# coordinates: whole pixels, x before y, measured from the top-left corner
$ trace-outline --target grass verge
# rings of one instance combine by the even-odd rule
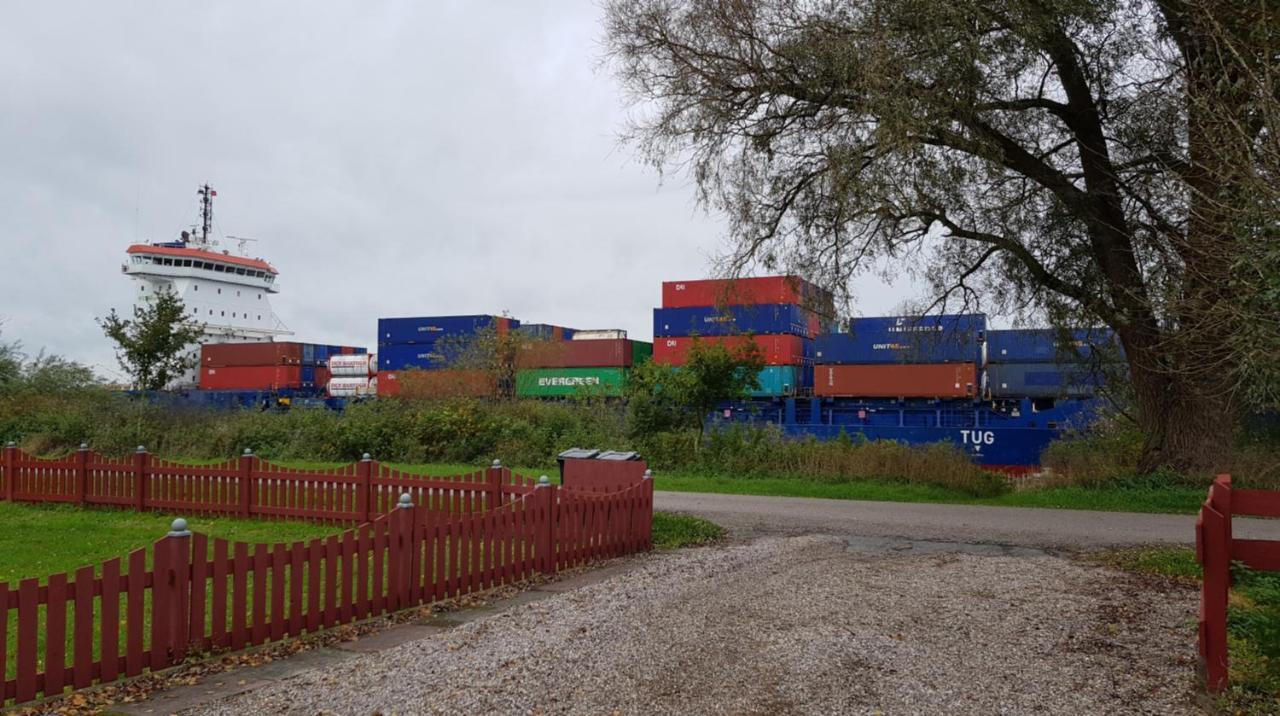
[[[832,481],[801,477],[739,477],[675,472],[658,474],[655,478],[655,489],[668,491],[903,502],[917,502],[1092,510],[1190,514],[1196,512],[1205,495],[1204,489],[1175,486],[1139,486],[1125,485],[1094,487],[1052,487],[1017,490],[990,497],[977,497],[961,490],[934,485],[886,480],[860,480]]]
[[[687,515],[661,512],[655,512],[653,518],[652,536],[655,549],[672,549],[702,545],[716,541],[724,536],[724,528],[704,519]]]
[[[1280,713],[1280,573],[1257,572],[1236,565],[1233,569],[1233,580],[1228,609],[1228,637],[1230,664],[1230,689],[1221,697],[1219,705],[1224,713],[1260,716]],[[1201,570],[1191,549],[1179,547],[1153,547],[1115,550],[1093,555],[1091,561],[1136,573],[1166,577],[1188,585],[1199,585]],[[1194,639],[1194,627],[1188,635]]]

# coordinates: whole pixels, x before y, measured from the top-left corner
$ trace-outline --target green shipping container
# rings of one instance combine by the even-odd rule
[[[632,347],[632,365],[637,365],[652,360],[653,350],[653,344],[649,342],[634,341],[631,341]]]
[[[522,397],[569,397],[592,396],[617,397],[622,395],[627,384],[628,368],[545,368],[521,370],[516,372],[516,395]]]

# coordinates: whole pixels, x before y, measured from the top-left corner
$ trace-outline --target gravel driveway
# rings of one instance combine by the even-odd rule
[[[1192,703],[1195,593],[1185,589],[1153,589],[1134,578],[1052,556],[984,556],[963,553],[901,554],[870,553],[833,536],[774,538],[644,557],[637,568],[608,580],[458,627],[448,632],[322,669],[213,705],[206,713],[235,714],[299,713],[740,714],[1088,713],[1165,714],[1198,713]]]

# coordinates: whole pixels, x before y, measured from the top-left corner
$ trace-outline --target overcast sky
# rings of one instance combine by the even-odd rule
[[[539,2],[196,3],[8,2],[0,16],[0,239],[5,247],[0,282],[1,337],[90,363],[104,373],[116,366],[94,317],[129,306],[132,285],[119,269],[130,242],[171,239],[197,219],[196,186],[207,180],[216,190],[216,235],[258,238],[248,252],[269,260],[281,273],[273,308],[301,341],[374,345],[377,316],[509,312],[518,319],[588,328],[620,328],[648,340],[662,280],[703,278],[725,243],[725,223],[697,207],[685,176],[660,177],[615,140],[627,113],[613,77],[599,68],[600,11],[593,2]],[[859,290],[859,314],[887,313],[911,290],[905,285],[888,292],[870,278]]]

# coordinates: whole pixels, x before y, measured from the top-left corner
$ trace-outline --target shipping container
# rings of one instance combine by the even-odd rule
[[[747,344],[754,343],[759,346],[763,354],[765,365],[800,365],[804,363],[807,346],[811,346],[812,342],[800,336],[790,335],[759,335],[753,336],[695,337],[668,337],[656,339],[653,348],[653,360],[661,364],[678,366],[684,364],[692,347],[695,343],[724,345],[729,350],[734,351]]]
[[[662,288],[662,308],[706,307],[763,304],[797,304],[809,309],[822,316],[831,317],[835,315],[834,299],[832,293],[796,276],[773,276],[765,277],[729,279],[716,279],[664,282]]]
[[[573,340],[596,340],[627,339],[627,331],[622,329],[592,329],[590,330],[575,330],[571,338]]]
[[[449,369],[428,371],[412,370],[378,373],[378,395],[411,399],[437,399],[494,397],[497,393],[497,381],[493,374],[483,371]]]
[[[987,332],[988,358],[992,363],[1057,363],[1090,362],[1097,358],[1106,361],[1117,360],[1120,356],[1119,347],[1113,332],[1105,328],[1071,330],[1065,337],[1056,329],[1031,329],[991,330]]]
[[[494,327],[499,334],[519,327],[519,321],[503,317],[488,315],[465,315],[463,316],[434,316],[391,318],[378,318],[378,337],[379,345],[397,344],[416,344],[429,343],[446,336],[469,336]]]
[[[201,347],[201,367],[212,367],[302,365],[302,344],[294,342],[254,342],[252,343],[214,343],[206,344]]]
[[[985,316],[977,314],[939,316],[858,318],[851,320],[848,333],[831,333],[820,335],[815,342],[815,361],[820,364],[965,363],[985,363]]]
[[[366,377],[377,372],[376,356],[367,355],[341,354],[330,356],[328,363],[329,372],[334,376],[350,377],[361,376]]]
[[[899,398],[977,398],[980,388],[976,366],[971,363],[953,363],[949,364],[921,364],[899,365],[870,364],[864,365],[819,365],[815,366],[814,395],[828,397]]]
[[[653,330],[655,338],[673,336],[713,336],[736,335],[748,333],[765,334],[792,334],[813,338],[823,329],[823,322],[816,314],[800,306],[792,304],[760,304],[743,306],[668,308],[656,308],[653,313]]]
[[[362,397],[377,394],[377,379],[366,376],[356,377],[346,376],[332,377],[327,384],[327,393],[329,397]]]
[[[1105,378],[1101,371],[1094,371],[1085,366],[1063,367],[1048,363],[993,363],[988,368],[988,384],[991,398],[1083,398],[1095,396],[1099,386],[1105,384]]]
[[[812,387],[813,366],[765,366],[757,376],[761,387],[751,390],[751,397],[781,397],[797,395],[801,391]]]
[[[605,367],[630,367],[636,363],[648,360],[652,357],[652,344],[624,339],[604,339],[600,340],[565,341],[559,342],[545,341],[533,342],[522,346],[517,356],[517,366],[522,368]]]
[[[530,338],[544,340],[571,340],[575,332],[573,329],[550,324],[533,324],[523,323],[515,330],[518,334]]]
[[[313,383],[304,381],[302,376],[303,366],[270,365],[268,366],[231,366],[203,367],[200,376],[200,388],[206,390],[276,390],[280,389],[313,387]]]
[[[588,396],[617,397],[623,394],[627,383],[628,369],[617,367],[578,368],[544,368],[519,370],[516,374],[516,395],[522,397],[584,397]]]
[[[465,368],[469,369],[487,367],[491,361],[489,353],[492,347],[483,343],[477,344],[461,337],[456,339],[452,338],[429,343],[386,345],[380,347],[376,357],[377,370],[402,370],[412,368],[424,370],[434,370],[452,368]]]

